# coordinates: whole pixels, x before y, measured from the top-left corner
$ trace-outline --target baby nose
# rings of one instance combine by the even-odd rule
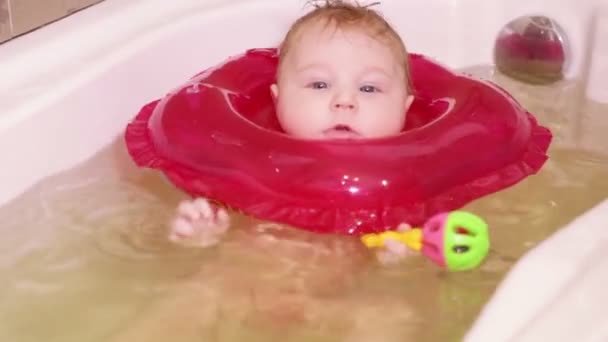
[[[348,111],[352,111],[356,109],[357,105],[354,96],[347,94],[338,94],[334,98],[332,102],[332,109],[334,110],[338,110],[342,111],[344,110]]]
[[[349,110],[353,110],[355,107],[354,103],[350,102],[342,101],[338,102],[335,102],[333,106],[336,109],[342,109]]]

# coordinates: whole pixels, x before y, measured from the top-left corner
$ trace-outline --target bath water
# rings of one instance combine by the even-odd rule
[[[511,93],[545,125],[551,128],[555,136],[548,161],[541,172],[508,189],[483,198],[464,208],[483,216],[490,225],[492,247],[488,259],[479,269],[462,273],[447,273],[418,255],[397,266],[381,267],[355,239],[316,235],[233,214],[234,226],[221,244],[205,249],[175,245],[167,241],[167,225],[176,206],[185,195],[168,184],[157,172],[135,168],[126,153],[121,138],[86,162],[71,170],[49,177],[0,209],[1,234],[0,245],[0,341],[30,342],[135,341],[378,341],[460,341],[505,274],[518,259],[561,226],[608,196],[608,157],[600,153],[607,150],[608,106],[581,100],[581,86],[573,80],[546,86],[530,86],[509,79],[488,66],[467,67],[466,72],[496,81]]]

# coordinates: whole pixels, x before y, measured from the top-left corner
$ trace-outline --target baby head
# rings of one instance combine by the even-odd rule
[[[325,0],[323,4],[299,19],[293,24],[280,46],[279,64],[276,84],[271,85],[271,91],[276,103],[277,117],[284,131],[294,137],[306,139],[350,139],[383,137],[399,133],[403,129],[407,111],[413,99],[410,82],[409,67],[406,48],[398,34],[379,14],[367,6],[353,5],[340,0]]]

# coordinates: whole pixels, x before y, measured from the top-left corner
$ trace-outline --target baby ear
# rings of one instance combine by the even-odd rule
[[[277,84],[273,84],[270,86],[270,90],[272,98],[275,102],[278,97],[278,88]]]
[[[414,99],[414,96],[410,94],[410,95],[407,96],[405,103],[405,111],[407,112],[409,109]]]

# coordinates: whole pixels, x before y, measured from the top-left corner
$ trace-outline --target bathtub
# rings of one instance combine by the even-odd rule
[[[206,66],[216,63],[247,48],[269,46],[278,43],[286,27],[302,10],[302,0],[183,0],[170,2],[163,0],[106,0],[100,4],[0,46],[0,152],[3,176],[0,180],[0,205],[5,204],[47,176],[76,166],[121,135],[125,126],[142,105],[159,97]],[[466,341],[540,341],[575,340],[596,341],[608,338],[606,305],[608,297],[603,286],[608,280],[608,232],[604,226],[608,218],[608,200],[595,206],[532,250],[511,270],[466,335]],[[572,50],[571,64],[566,77],[584,76],[587,81],[586,96],[608,103],[608,62],[608,44],[597,37],[608,35],[608,11],[603,19],[596,0],[563,0],[558,7],[553,0],[428,0],[422,1],[384,0],[381,9],[404,36],[410,50],[424,54],[454,68],[492,63],[492,48],[497,32],[509,20],[524,14],[539,13],[555,18],[566,30]],[[566,139],[577,140],[579,124]],[[274,19],[257,22],[250,20],[263,15]],[[233,14],[234,22],[221,19]],[[593,13],[601,15],[591,21]]]

